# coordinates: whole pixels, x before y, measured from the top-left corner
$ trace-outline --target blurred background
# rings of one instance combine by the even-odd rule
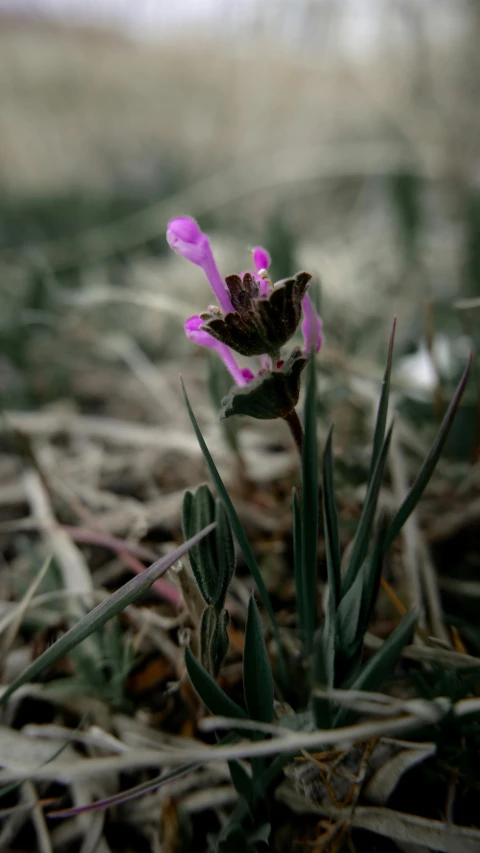
[[[263,244],[270,250],[277,279],[303,267],[317,275],[325,327],[324,367],[341,364],[344,378],[378,379],[393,315],[398,315],[397,384],[430,411],[433,402],[442,407],[441,387],[456,382],[477,329],[480,292],[480,117],[477,104],[480,81],[480,2],[474,0],[197,0],[0,0],[0,398],[3,409],[19,411],[60,404],[81,412],[99,412],[155,422],[177,398],[179,366],[205,375],[205,354],[184,339],[182,321],[208,304],[210,293],[201,271],[169,253],[164,234],[170,216],[192,214],[210,234],[223,274],[249,267],[249,246]]]

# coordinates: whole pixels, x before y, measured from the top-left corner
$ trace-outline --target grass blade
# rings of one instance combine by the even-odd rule
[[[387,516],[382,512],[375,532],[370,555],[368,557],[365,565],[364,578],[364,583],[362,593],[362,614],[361,621],[359,625],[359,634],[363,637],[369,626],[377,597],[379,588],[383,565],[384,553],[384,545],[388,522]]]
[[[247,715],[240,706],[235,703],[221,688],[194,655],[189,646],[185,647],[185,662],[189,677],[194,688],[200,698],[207,708],[213,714],[228,717],[246,719]]]
[[[340,547],[337,512],[335,498],[333,474],[333,454],[332,449],[333,427],[329,431],[323,457],[323,481],[322,498],[325,544],[327,569],[330,592],[335,611],[338,606],[341,594],[341,570]]]
[[[316,424],[316,368],[313,354],[311,352],[307,369],[307,384],[304,415],[304,437],[302,453],[302,552],[304,568],[303,572],[306,586],[304,591],[305,651],[306,655],[310,655],[313,649],[313,639],[317,624],[317,597],[316,592],[317,582],[319,497],[318,462]]]
[[[233,760],[228,763],[231,779],[236,791],[245,801],[251,813],[253,811],[254,795],[253,781],[241,763],[237,760]]]
[[[126,803],[145,795],[156,791],[163,785],[181,777],[194,770],[202,766],[200,762],[185,765],[156,777],[122,792],[86,805],[48,812],[47,814],[48,818],[66,818],[75,816],[79,814],[105,809]]]
[[[386,367],[382,384],[381,394],[378,408],[373,443],[369,479],[373,474],[376,465],[384,442],[387,417],[390,388],[390,380],[396,323],[396,317],[394,317],[388,350]]]
[[[360,518],[354,540],[346,574],[343,585],[343,596],[352,585],[359,570],[366,556],[375,515],[378,497],[381,485],[393,427],[392,425],[387,433],[373,473],[369,481],[364,506]]]
[[[182,378],[181,379],[182,389],[188,413],[210,475],[219,495],[223,502],[234,534],[243,553],[247,566],[254,579],[264,606],[271,622],[278,649],[279,661],[284,669],[283,656],[277,622],[270,598],[257,564],[250,543],[236,511],[209,451],[202,434],[192,409]]]
[[[169,554],[155,562],[140,575],[133,578],[96,607],[61,637],[31,664],[26,668],[22,674],[9,685],[0,697],[0,705],[4,704],[11,695],[21,686],[29,682],[46,668],[77,646],[87,637],[100,628],[108,621],[138,599],[155,581],[196,543],[214,529],[215,525],[211,524]]]
[[[274,687],[271,667],[258,611],[253,594],[249,601],[245,633],[245,642],[243,660],[243,682],[246,706],[251,719],[270,724],[273,718],[274,698]]]
[[[385,551],[387,551],[411,513],[415,508],[421,497],[432,475],[446,441],[451,426],[466,386],[472,363],[473,353],[472,353],[456,391],[444,417],[434,441],[411,488],[393,518],[387,532],[385,543]]]
[[[304,574],[304,569],[302,531],[302,523],[300,503],[295,489],[292,489],[293,536],[294,562],[294,573],[296,593],[296,605],[299,630],[303,640],[305,636],[305,590],[306,586]]]
[[[385,641],[379,650],[362,669],[357,678],[349,687],[353,690],[375,690],[384,682],[386,678],[394,669],[404,647],[410,642],[418,616],[417,612],[413,610],[408,613]]]

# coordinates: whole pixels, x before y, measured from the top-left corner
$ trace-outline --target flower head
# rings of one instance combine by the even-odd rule
[[[203,328],[218,340],[228,345],[241,354],[247,356],[255,356],[267,354],[273,358],[278,356],[279,350],[288,342],[295,332],[302,316],[302,301],[311,277],[308,273],[302,272],[276,286],[266,297],[261,296],[259,285],[251,274],[246,273],[242,279],[236,275],[227,276],[226,281],[234,311],[223,317],[214,314],[206,315]]]
[[[223,418],[239,412],[261,418],[285,417],[298,400],[300,376],[309,353],[320,349],[322,323],[307,293],[311,276],[305,271],[273,284],[267,272],[271,262],[269,253],[261,247],[255,247],[252,252],[254,270],[222,279],[214,259],[209,240],[191,217],[179,217],[168,223],[167,240],[174,251],[202,268],[211,284],[220,306],[210,306],[206,312],[189,318],[184,325],[188,338],[199,345],[215,350],[219,354],[236,384],[224,406]],[[303,351],[297,348],[288,357],[280,354],[282,347],[292,338],[304,313],[302,327],[305,343]],[[238,366],[233,350],[244,356],[260,358],[255,372]]]

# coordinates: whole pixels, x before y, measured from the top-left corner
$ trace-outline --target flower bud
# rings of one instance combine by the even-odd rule
[[[266,270],[270,267],[271,259],[269,253],[261,247],[255,247],[252,251],[253,261],[256,271],[259,272],[262,270]]]
[[[167,235],[167,240],[171,248],[178,254],[184,257],[188,260],[200,266],[204,265],[211,251],[208,238],[201,231],[195,220],[189,217],[179,217],[168,222]]]
[[[202,232],[196,222],[190,217],[177,217],[169,222],[166,235],[169,245],[175,252],[203,269],[224,313],[228,313],[233,310],[231,302],[215,261],[208,237]]]
[[[322,321],[315,308],[307,292],[303,297],[302,304],[304,316],[301,327],[305,342],[305,346],[303,350],[304,354],[307,354],[313,350],[317,353],[320,349],[322,344]]]

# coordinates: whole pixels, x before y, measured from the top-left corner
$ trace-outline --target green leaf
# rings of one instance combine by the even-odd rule
[[[243,659],[243,682],[246,705],[251,719],[270,724],[273,718],[274,698],[274,687],[272,673],[263,631],[257,607],[252,594],[249,602],[245,633],[245,643]]]
[[[229,643],[228,631],[229,615],[228,611],[224,609],[218,613],[210,604],[203,612],[200,624],[200,660],[207,671],[213,676],[217,674],[228,651]]]
[[[304,617],[305,623],[305,652],[307,656],[311,653],[313,646],[313,639],[317,624],[317,593],[318,529],[319,507],[319,491],[317,449],[316,416],[316,366],[314,356],[311,352],[307,372],[307,383],[304,416],[304,436],[302,454],[302,553],[304,563],[305,595],[304,603],[305,609]]]
[[[390,386],[390,379],[396,323],[396,318],[394,318],[388,349],[387,360],[377,414],[373,443],[372,453],[369,479],[373,474],[374,470],[381,452],[384,440],[388,410]]]
[[[347,685],[351,690],[376,691],[393,672],[404,648],[410,642],[418,616],[417,611],[410,611],[402,620],[383,644],[379,650],[360,671],[357,677]],[[355,713],[345,708],[339,710],[335,716],[334,727],[350,724],[355,718]]]
[[[221,571],[222,582],[216,602],[216,606],[217,610],[224,607],[227,591],[234,573],[236,564],[235,551],[232,531],[228,515],[224,503],[217,498],[215,506],[215,518],[217,525],[214,533],[216,544],[216,554],[217,564]]]
[[[302,522],[300,505],[295,488],[292,493],[293,534],[294,564],[294,573],[296,593],[296,606],[299,630],[303,639],[305,638],[305,609],[306,587],[306,580],[304,574],[303,545]]]
[[[373,525],[379,493],[383,477],[393,426],[393,424],[388,431],[374,469],[369,480],[365,501],[356,532],[343,585],[343,594],[345,594],[352,585],[363,563],[367,553]]]
[[[247,715],[240,706],[235,703],[219,686],[193,654],[189,646],[185,647],[185,660],[186,666],[192,685],[202,701],[210,712],[216,715],[240,719],[246,719]]]
[[[204,483],[193,492],[187,491],[184,496],[182,516],[182,526],[185,537],[191,536],[208,524],[216,521],[216,529],[191,549],[189,555],[193,573],[202,595],[207,604],[215,606],[218,612],[223,608],[227,591],[235,568],[235,554],[232,534],[227,515],[221,501],[216,501],[209,487]]]
[[[96,607],[69,630],[23,671],[23,673],[8,686],[0,697],[0,705],[4,704],[11,695],[21,686],[31,681],[47,667],[51,665],[81,643],[84,639],[96,631],[112,618],[138,599],[143,593],[149,589],[156,580],[195,544],[214,529],[214,525],[209,525],[166,556],[156,561],[140,575],[133,578]]]
[[[463,375],[452,400],[444,417],[435,439],[422,465],[417,477],[391,522],[386,536],[385,551],[389,548],[410,515],[418,503],[432,475],[442,451],[466,386],[472,363],[473,354],[471,354]]]
[[[188,413],[203,455],[204,459],[220,498],[223,502],[234,534],[242,551],[247,565],[257,586],[261,598],[271,622],[278,649],[279,663],[284,674],[285,672],[285,665],[278,627],[274,611],[268,592],[258,567],[248,538],[209,451],[195,417],[182,379],[181,378],[182,389]]]
[[[213,605],[208,605],[204,610],[201,617],[199,631],[199,657],[201,662],[204,667],[211,675],[215,676],[216,672],[214,669],[211,657],[211,647],[212,641],[217,625],[217,615]]]
[[[295,349],[280,369],[271,370],[263,373],[245,386],[240,387],[234,386],[226,397],[222,399],[220,417],[222,421],[234,415],[244,415],[259,419],[269,419],[286,418],[299,401],[301,374],[307,363],[307,359],[303,355],[299,349]]]
[[[315,636],[314,657],[314,681],[316,686],[324,688],[334,686],[335,676],[335,619],[331,607],[327,609],[322,630]],[[317,728],[330,728],[332,723],[332,716],[330,702],[320,697],[312,697],[312,709]]]
[[[190,549],[189,555],[193,573],[200,590],[207,604],[214,604],[219,591],[221,582],[219,578],[216,564],[215,545],[215,538],[213,532],[195,546]],[[215,500],[208,486],[204,484],[198,487],[195,492],[187,491],[184,496],[182,518],[183,536],[188,537],[194,535],[196,531],[215,520]]]
[[[323,483],[322,498],[325,542],[327,570],[330,591],[335,611],[340,601],[342,580],[341,575],[340,543],[338,529],[337,513],[334,488],[333,469],[333,455],[332,448],[333,426],[329,432],[323,456]]]
[[[359,624],[359,635],[363,637],[371,620],[378,593],[383,564],[385,549],[385,540],[388,524],[387,516],[382,512],[375,532],[374,539],[370,554],[364,566],[364,580],[362,594],[362,607],[361,620]]]
[[[337,631],[337,649],[343,653],[347,658],[354,653],[359,643],[363,642],[363,631],[360,637],[358,630],[361,616],[363,588],[365,580],[365,570],[363,565],[357,575],[352,585],[342,598],[338,607],[335,619]]]
[[[246,802],[250,811],[252,811],[255,795],[253,781],[241,763],[237,760],[232,760],[228,762],[231,779],[236,791]]]
[[[410,641],[419,615],[413,610],[408,613],[385,641],[379,650],[362,669],[358,676],[351,685],[351,689],[360,690],[376,690],[394,670],[404,648]]]

